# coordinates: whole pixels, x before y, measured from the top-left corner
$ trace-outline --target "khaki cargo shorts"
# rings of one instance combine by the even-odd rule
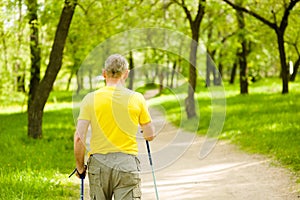
[[[141,180],[139,176],[140,166],[139,160],[136,156],[120,153],[112,153],[110,154],[97,154],[91,155],[88,161],[88,173],[90,188],[90,196],[91,200],[111,200],[114,195],[114,200],[141,200],[141,190],[140,188]]]

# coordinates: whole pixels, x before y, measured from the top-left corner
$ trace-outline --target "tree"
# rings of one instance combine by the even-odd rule
[[[62,64],[63,51],[68,33],[77,2],[77,0],[65,0],[64,5],[57,28],[54,39],[48,65],[44,76],[42,80],[38,81],[37,76],[35,76],[35,82],[29,85],[31,90],[30,99],[28,102],[28,136],[34,138],[42,138],[42,123],[43,113],[44,107],[51,91],[55,80],[60,69]],[[35,4],[37,0],[28,0],[29,6],[33,6],[33,10],[38,8]],[[35,67],[31,70],[34,71]]]
[[[226,30],[227,27],[223,27],[225,19],[224,10],[220,4],[216,2],[210,1],[212,2],[207,2],[206,7],[206,16],[203,21],[202,30],[202,35],[201,39],[205,40],[206,52],[207,50],[206,61],[206,85],[207,87],[211,86],[211,81],[215,85],[221,85],[222,65],[221,59],[222,57],[221,47],[225,45],[222,44],[224,40],[222,34],[222,33],[227,34],[232,30]],[[218,65],[218,69],[215,67]],[[219,68],[219,73],[218,71]]]
[[[200,25],[205,13],[205,6],[206,0],[200,0],[198,1],[197,12],[196,17],[193,19],[192,15],[191,10],[189,10],[185,2],[185,0],[181,0],[181,2],[174,0],[174,1],[177,5],[181,6],[184,11],[189,22],[190,28],[192,32],[192,37],[193,41],[191,42],[190,51],[190,55],[189,62],[190,60],[189,71],[189,80],[188,95],[186,99],[185,98],[185,102],[187,117],[191,118],[196,116],[195,104],[194,93],[196,88],[197,78],[197,69],[196,71],[197,62],[196,64],[197,58],[197,54],[199,38]]]
[[[292,37],[293,38],[289,40],[292,40],[287,42],[290,46],[292,46],[296,53],[295,59],[293,67],[290,78],[290,81],[295,81],[297,73],[298,73],[298,71],[300,64],[300,51],[298,47],[298,46],[300,39],[299,37],[300,35],[299,31],[297,31],[296,38],[294,34]]]
[[[41,52],[40,48],[39,43],[38,14],[37,16],[38,7],[37,0],[27,0],[28,13],[29,17],[30,35],[30,47],[31,59],[30,80],[28,98],[28,124],[30,123],[29,118],[29,111],[32,111],[33,101],[33,100],[36,95],[37,88],[39,84],[40,80],[40,70],[41,62],[40,64],[41,56]],[[29,134],[29,131],[28,134],[30,136],[34,136]]]
[[[239,10],[237,10],[236,13],[238,23],[239,31],[240,29],[239,38],[241,46],[241,47],[238,52],[238,58],[240,69],[240,93],[243,94],[248,94],[248,82],[247,63],[247,56],[249,51],[248,48],[248,44],[247,40],[245,36],[245,21],[243,12]],[[238,1],[238,4],[240,5],[243,3],[240,1]]]
[[[297,53],[298,58],[296,60],[293,67],[293,72],[290,77],[290,81],[295,81],[296,75],[297,75],[300,64],[300,52],[298,48],[296,43],[293,44],[293,45]]]
[[[278,49],[280,58],[281,69],[282,87],[282,93],[284,94],[289,92],[288,88],[289,76],[289,70],[288,65],[286,59],[286,55],[284,41],[284,36],[288,23],[289,16],[292,10],[295,6],[300,0],[290,0],[289,3],[284,3],[283,12],[280,22],[277,22],[277,18],[276,14],[274,10],[271,10],[271,13],[273,16],[274,21],[269,20],[261,15],[237,4],[235,4],[228,0],[222,0],[225,2],[229,5],[235,9],[246,13],[254,17],[275,31],[277,38]]]
[[[129,78],[128,76],[129,80],[129,84],[128,87],[129,89],[133,89],[134,75],[134,62],[133,57],[132,53],[133,54],[131,50],[129,53],[129,59],[128,57],[129,64],[129,68],[130,72],[129,73]]]
[[[18,52],[18,56],[16,62],[15,60],[14,70],[16,74],[16,81],[15,79],[16,87],[16,91],[22,92],[25,93],[25,70],[23,66],[21,57],[22,53],[21,47],[22,43],[23,34],[22,25],[23,18],[22,7],[22,0],[18,0],[17,2],[18,6],[18,12],[19,10],[18,17],[18,36],[17,34],[18,42],[18,46],[17,44]]]

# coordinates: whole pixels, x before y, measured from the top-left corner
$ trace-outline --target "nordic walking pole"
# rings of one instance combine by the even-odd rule
[[[84,178],[81,178],[81,187],[80,200],[84,200]]]
[[[151,155],[150,146],[148,141],[146,139],[146,143],[148,154],[149,160],[152,172],[152,173],[154,184],[156,195],[156,199],[159,200],[158,192],[157,188],[155,175],[154,172],[152,160]]]
[[[86,171],[85,171],[81,174],[80,175],[77,169],[78,168],[75,168],[73,172],[69,175],[69,178],[74,174],[77,172],[79,176],[80,180],[81,178],[80,194],[80,200],[84,200],[84,180],[86,175]],[[86,164],[85,167],[86,168],[87,168]]]

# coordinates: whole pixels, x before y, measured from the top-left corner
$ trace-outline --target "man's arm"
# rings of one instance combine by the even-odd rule
[[[78,173],[82,174],[85,170],[84,161],[85,149],[85,143],[86,135],[90,121],[86,120],[78,120],[77,126],[76,129],[74,136],[74,153],[76,162],[76,166]]]
[[[152,141],[156,136],[155,133],[155,129],[152,123],[153,122],[148,122],[150,123],[142,124],[140,125],[142,129],[143,133],[143,135],[144,139],[148,141]]]

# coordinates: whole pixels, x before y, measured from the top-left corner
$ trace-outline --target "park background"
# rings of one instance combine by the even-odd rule
[[[248,0],[244,1],[214,0],[158,0],[98,1],[94,0],[64,1],[10,0],[1,2],[0,20],[1,54],[0,67],[0,136],[1,140],[0,199],[69,199],[78,196],[77,184],[67,178],[74,166],[73,147],[74,120],[73,115],[73,103],[78,102],[88,92],[96,88],[99,80],[95,74],[100,74],[101,64],[115,46],[105,46],[106,53],[99,55],[99,64],[82,69],[82,64],[93,49],[116,35],[128,33],[132,30],[158,28],[183,34],[198,42],[199,46],[190,45],[188,51],[189,59],[183,59],[179,50],[171,52],[156,48],[132,49],[123,53],[129,61],[131,71],[143,65],[141,73],[131,74],[126,85],[143,93],[155,89],[159,94],[150,100],[152,106],[158,105],[164,107],[168,120],[176,125],[188,130],[191,124],[198,123],[197,133],[204,136],[209,128],[211,113],[211,102],[210,91],[214,88],[223,88],[226,96],[226,118],[222,132],[218,135],[218,139],[228,140],[250,153],[259,153],[271,158],[292,172],[295,177],[299,177],[300,163],[299,147],[300,143],[300,101],[300,85],[298,69],[300,64],[299,42],[300,38],[300,4],[298,0]],[[205,61],[193,59],[201,50],[206,57]],[[200,75],[197,70],[198,65],[205,66],[205,73]],[[162,34],[160,40],[153,40],[157,43],[166,40],[167,36]],[[174,92],[180,100],[184,106],[178,106],[178,99],[174,99]],[[154,36],[150,34],[147,39],[151,42]]]

